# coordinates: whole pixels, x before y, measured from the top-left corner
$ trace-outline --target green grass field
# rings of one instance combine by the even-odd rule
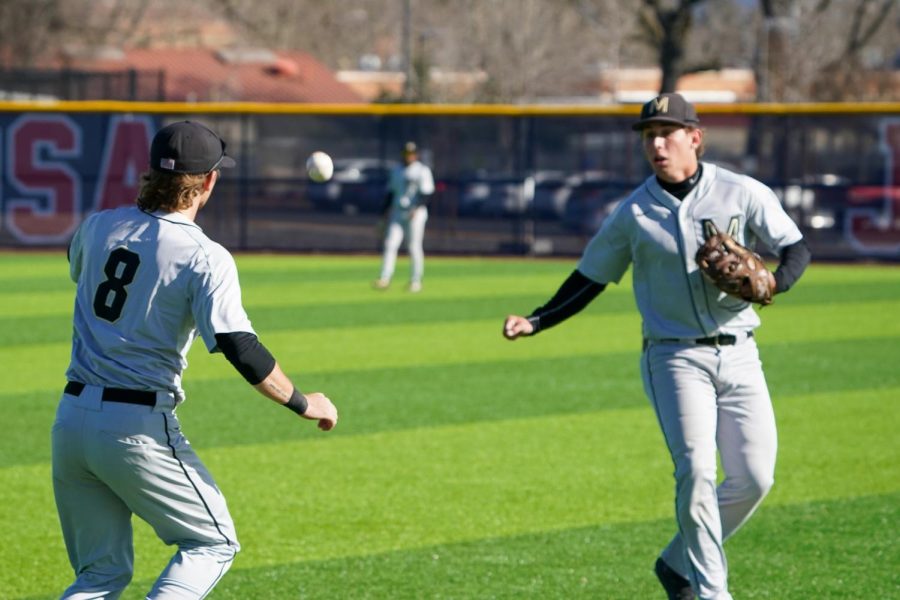
[[[639,599],[664,597],[651,571],[656,555],[674,532],[672,466],[639,377],[640,325],[628,283],[610,288],[579,316],[532,339],[508,343],[499,335],[505,314],[526,313],[547,299],[574,266],[574,260],[549,261],[429,258],[425,291],[411,296],[399,286],[382,293],[368,288],[379,267],[376,257],[238,256],[245,305],[260,336],[302,390],[326,392],[340,408],[341,422],[327,435],[256,394],[220,355],[209,356],[197,342],[184,380],[189,401],[178,411],[186,433],[226,494],[244,548],[212,598],[564,598]],[[757,335],[779,422],[779,461],[774,490],[751,522],[728,543],[732,591],[737,599],[887,599],[900,595],[900,266],[812,266],[796,288],[765,310]],[[64,253],[0,253],[0,397],[7,425],[0,443],[0,599],[57,597],[72,579],[54,510],[49,467],[49,432],[68,360],[73,292]],[[144,523],[136,522],[136,574],[125,598],[140,599],[172,554]]]

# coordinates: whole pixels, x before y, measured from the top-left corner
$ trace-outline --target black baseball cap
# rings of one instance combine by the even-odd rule
[[[652,123],[663,123],[694,127],[698,126],[700,122],[694,106],[678,93],[663,93],[643,105],[639,120],[632,125],[632,130],[640,130]]]
[[[201,174],[220,168],[232,168],[237,163],[225,153],[226,143],[207,127],[197,122],[189,121],[172,123],[158,131],[152,140],[150,152],[150,166],[153,170],[164,173]]]

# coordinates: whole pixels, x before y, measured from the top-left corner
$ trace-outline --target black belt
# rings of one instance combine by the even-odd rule
[[[735,345],[737,341],[737,336],[730,334],[720,334],[715,336],[695,339],[688,339],[684,340],[675,338],[666,338],[658,340],[661,342],[669,342],[692,343],[698,345],[708,345],[712,346],[731,345]],[[753,331],[748,331],[746,335],[747,338],[753,337]]]
[[[102,401],[132,404],[148,406],[155,406],[156,402],[156,392],[125,389],[119,388],[104,387],[102,394]],[[85,387],[85,383],[69,381],[63,390],[67,394],[79,397]]]

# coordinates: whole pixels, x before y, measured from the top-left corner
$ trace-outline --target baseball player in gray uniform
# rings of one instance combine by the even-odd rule
[[[209,199],[223,169],[235,165],[225,151],[225,143],[207,127],[187,120],[162,128],[152,140],[150,170],[144,174],[137,206],[102,211],[87,218],[74,235],[69,248],[71,278],[77,283],[71,360],[52,432],[52,469],[55,498],[68,555],[76,576],[63,599],[118,598],[133,576],[132,517],[134,513],[151,525],[160,539],[178,550],[148,593],[148,599],[204,598],[229,568],[240,545],[222,492],[182,434],[175,411],[184,399],[181,381],[189,348],[199,333],[209,352],[221,352],[259,392],[329,431],[337,422],[337,410],[325,394],[301,394],[258,339],[243,308],[235,261],[226,249],[208,238],[194,220]]]
[[[642,317],[643,346],[641,367],[644,389],[654,409],[674,464],[677,532],[656,562],[655,572],[670,599],[730,600],[723,542],[749,518],[773,484],[777,441],[774,414],[753,333],[760,323],[757,312],[743,299],[723,293],[702,276],[694,257],[712,223],[748,247],[758,241],[781,258],[772,282],[776,293],[786,292],[803,273],[811,257],[800,231],[784,211],[774,193],[761,182],[700,160],[704,140],[695,108],[679,95],[666,93],[645,104],[635,128],[641,135],[645,155],[654,173],[613,211],[587,246],[576,269],[548,302],[527,317],[512,315],[505,319],[503,333],[508,340],[533,335],[576,314],[631,267],[636,303]],[[724,470],[724,480],[717,486],[717,450]]]
[[[393,169],[390,176],[384,211],[389,213],[385,234],[381,274],[374,284],[375,289],[385,289],[389,286],[394,273],[399,248],[404,238],[406,238],[411,264],[409,292],[421,292],[424,269],[424,258],[423,243],[425,226],[428,216],[426,200],[435,190],[432,170],[418,159],[418,150],[415,142],[407,142],[404,146],[403,154],[404,164]]]

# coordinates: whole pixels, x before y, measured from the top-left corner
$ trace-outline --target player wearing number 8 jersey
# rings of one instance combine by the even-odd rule
[[[151,525],[162,541],[179,548],[146,597],[151,598],[203,598],[228,570],[239,547],[234,526],[222,493],[181,432],[175,410],[184,399],[181,380],[189,348],[198,334],[210,352],[222,352],[251,385],[264,395],[328,430],[337,423],[337,410],[323,393],[301,394],[258,339],[243,308],[235,261],[225,248],[209,239],[195,222],[197,212],[207,203],[219,178],[219,170],[236,164],[225,152],[225,143],[209,129],[196,122],[180,122],[161,129],[152,140],[150,170],[145,174],[137,206],[99,212],[84,220],[68,247],[71,277],[77,283],[71,360],[52,432],[52,467],[55,498],[68,555],[76,577],[62,598],[118,598],[131,579],[133,564],[131,518],[134,513]]]

